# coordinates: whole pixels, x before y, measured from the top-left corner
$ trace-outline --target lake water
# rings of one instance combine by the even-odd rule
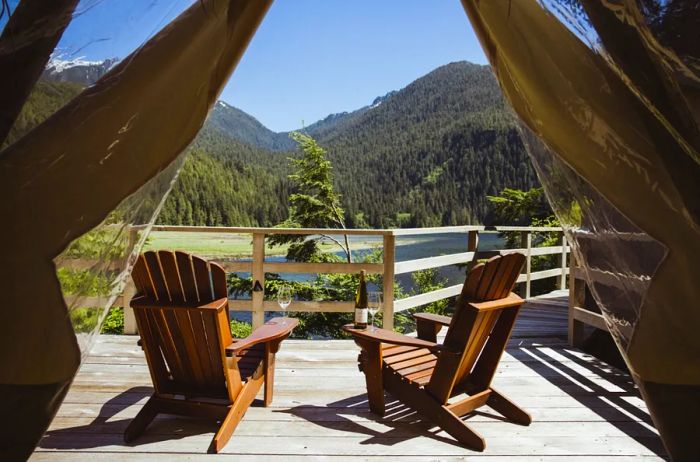
[[[449,254],[465,252],[467,248],[467,234],[449,234],[397,237],[395,255],[398,262]],[[381,248],[382,236],[364,236],[360,238],[351,239],[355,236],[351,236],[350,245],[353,250],[353,257],[356,259],[376,248]],[[446,285],[460,284],[464,281],[466,268],[456,265],[437,268],[441,277],[447,280]],[[478,250],[483,251],[504,248],[506,243],[496,233],[479,233],[479,239]],[[314,279],[317,275],[311,274],[280,273],[281,277],[288,280],[302,282]],[[410,292],[414,287],[410,273],[396,276],[397,281],[405,292]],[[242,321],[250,322],[251,312],[231,312],[233,318]],[[267,257],[265,261],[286,262],[286,257]],[[237,273],[242,277],[250,277],[250,273]],[[293,311],[293,303],[289,310]],[[271,314],[266,313],[266,319]]]

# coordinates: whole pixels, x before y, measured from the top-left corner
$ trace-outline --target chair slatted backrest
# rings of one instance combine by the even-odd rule
[[[184,252],[158,251],[149,251],[139,256],[132,273],[138,296],[143,296],[147,299],[133,308],[156,392],[165,393],[219,397],[231,399],[230,387],[224,348],[232,342],[228,320],[228,310],[203,309],[198,307],[227,296],[225,272],[220,266]]]
[[[499,331],[499,336],[506,335],[503,347],[515,320],[519,306],[514,307],[483,310],[473,307],[470,303],[496,300],[508,297],[513,288],[525,262],[525,256],[519,253],[514,253],[503,256],[496,256],[483,263],[474,266],[467,276],[443,344],[447,350],[439,355],[438,360],[430,381],[425,389],[444,404],[452,396],[456,386],[468,380],[471,373],[486,366],[477,363],[492,333]],[[491,372],[490,363],[487,367],[488,371],[480,371],[479,376],[488,375],[495,370],[496,364],[502,352],[502,346],[500,352],[495,351],[489,354],[496,356]],[[480,378],[480,382],[486,382],[486,388],[490,382],[491,376]],[[503,316],[505,310],[510,310],[507,316]],[[508,330],[505,334],[500,332]]]

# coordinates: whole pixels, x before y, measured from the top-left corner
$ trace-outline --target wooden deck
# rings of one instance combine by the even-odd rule
[[[528,428],[500,420],[496,414],[477,412],[468,418],[471,425],[487,439],[487,450],[481,454],[459,446],[447,435],[421,421],[417,415],[399,404],[389,405],[386,419],[377,417],[368,412],[363,376],[355,365],[358,349],[352,341],[286,341],[278,355],[273,407],[251,407],[222,455],[205,455],[216,425],[210,422],[161,415],[134,445],[125,445],[121,434],[152,390],[145,359],[133,336],[101,336],[81,369],[54,422],[30,460],[36,461],[81,460],[97,461],[110,460],[206,460],[221,458],[239,461],[378,460],[417,461],[421,460],[558,461],[614,461],[661,460],[666,456],[645,407],[628,375],[566,345],[566,299],[561,297],[536,300],[525,306],[493,384],[533,414],[533,423]]]

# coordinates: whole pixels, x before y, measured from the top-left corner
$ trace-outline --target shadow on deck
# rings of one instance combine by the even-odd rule
[[[460,446],[448,435],[420,419],[419,415],[389,397],[386,417],[380,418],[369,412],[364,387],[364,378],[355,365],[358,351],[353,342],[343,340],[319,341],[287,340],[278,356],[274,403],[271,407],[252,406],[223,453],[240,460],[290,460],[325,459],[333,455],[333,460],[377,460],[388,457],[402,461],[425,460],[461,460],[488,456],[490,460],[560,460],[564,456],[581,456],[572,460],[591,460],[615,456],[617,460],[658,460],[666,454],[630,376],[566,344],[566,299],[552,298],[532,301],[525,306],[493,384],[533,414],[533,422],[528,428],[505,421],[495,412],[475,412],[465,417],[487,440],[487,450],[481,454]],[[209,421],[159,416],[142,437],[130,446],[123,442],[122,433],[152,391],[148,370],[133,336],[102,336],[80,371],[50,430],[44,437],[31,460],[112,460],[117,454],[120,460],[170,460],[179,454],[191,460],[208,457],[205,453],[217,425]]]

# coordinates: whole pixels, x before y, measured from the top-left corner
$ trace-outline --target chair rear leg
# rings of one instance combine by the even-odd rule
[[[151,396],[144,406],[130,423],[127,427],[124,433],[124,440],[127,444],[139,437],[156,416],[158,413],[158,408],[154,400],[154,396]]]
[[[491,393],[486,403],[489,406],[510,420],[521,425],[529,425],[532,421],[531,415],[500,393],[492,388],[491,389]]]
[[[463,444],[478,451],[484,451],[486,444],[484,438],[472,429],[459,417],[442,405],[437,410],[434,422],[442,429],[458,441]]]

